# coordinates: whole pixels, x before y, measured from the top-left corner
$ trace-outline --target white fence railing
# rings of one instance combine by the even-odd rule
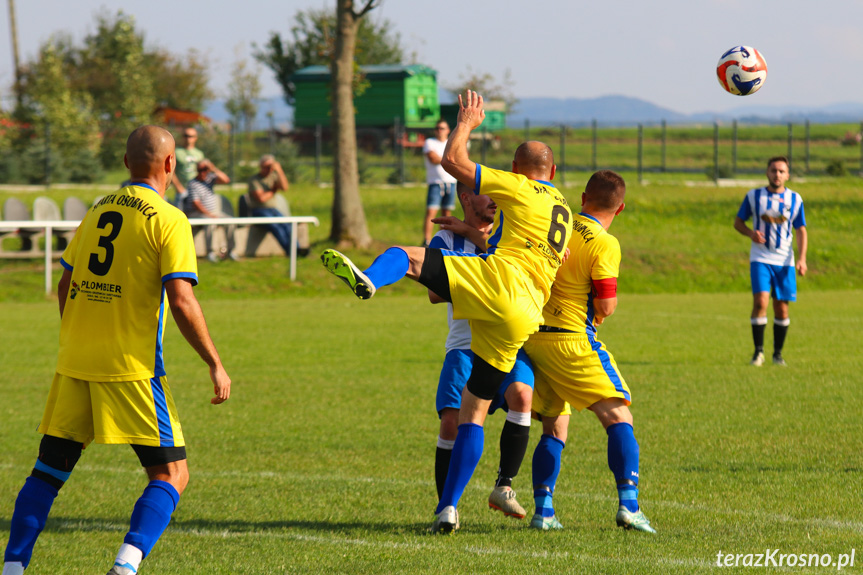
[[[260,225],[274,223],[286,223],[291,225],[291,243],[289,256],[290,262],[290,280],[296,280],[297,232],[297,224],[306,223],[319,226],[318,218],[311,216],[282,216],[278,217],[238,217],[189,219],[191,226],[236,225]],[[80,225],[80,221],[50,220],[35,221],[31,220],[24,221],[0,221],[0,230],[11,230],[26,229],[45,230],[45,249],[44,253],[45,269],[45,294],[50,294],[52,290],[52,262],[53,258],[52,247],[54,230],[63,231],[76,229]]]

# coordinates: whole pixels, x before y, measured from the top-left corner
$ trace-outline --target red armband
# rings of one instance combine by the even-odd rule
[[[608,299],[616,297],[617,289],[617,278],[604,278],[606,279],[592,280],[593,287],[595,294],[595,299]]]

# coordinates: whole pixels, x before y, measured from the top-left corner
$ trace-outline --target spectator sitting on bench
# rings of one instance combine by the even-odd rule
[[[209,218],[232,217],[221,210],[221,198],[214,191],[213,186],[218,183],[225,184],[230,183],[230,178],[209,160],[205,159],[197,163],[197,176],[187,182],[186,189],[188,193],[188,197],[185,203],[185,213],[190,218]],[[213,249],[213,226],[204,226],[206,248],[208,252],[207,258],[213,262],[219,262],[219,257]],[[227,240],[227,256],[234,260],[239,259],[234,250],[234,225],[222,226]]]
[[[276,194],[280,191],[284,192],[288,190],[289,184],[282,168],[273,155],[267,154],[260,157],[260,171],[250,179],[248,185],[249,209],[252,217],[273,217],[290,216],[290,212],[284,215],[277,209]],[[277,223],[273,224],[263,224],[273,235],[284,250],[286,255],[290,255],[291,225],[286,223]]]

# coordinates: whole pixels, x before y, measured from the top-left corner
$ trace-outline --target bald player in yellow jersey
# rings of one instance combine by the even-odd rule
[[[422,284],[444,300],[453,303],[453,319],[468,319],[472,335],[471,348],[475,357],[462,400],[458,432],[445,485],[436,512],[432,531],[449,533],[458,527],[457,504],[482,454],[484,421],[490,404],[506,375],[514,366],[517,352],[542,321],[542,307],[547,299],[571,233],[572,214],[563,195],[551,183],[556,169],[551,149],[543,142],[524,142],[516,151],[510,173],[477,165],[470,160],[467,148],[469,135],[484,119],[483,98],[469,90],[465,97],[459,96],[458,123],[448,139],[441,163],[445,170],[476,193],[490,196],[498,206],[486,254],[477,255],[443,250],[400,246],[389,248],[364,273],[339,251],[327,250],[320,256],[327,270],[343,280],[359,298],[368,300],[378,288],[393,283],[406,276]]]
[[[184,214],[163,199],[176,167],[174,140],[169,132],[156,126],[142,126],[129,135],[124,161],[130,172],[130,184],[105,197],[89,210],[60,260],[65,272],[59,282],[60,344],[56,372],[39,429],[43,435],[37,461],[16,501],[2,575],[21,575],[29,563],[34,546],[60,488],[66,483],[85,446],[92,442],[131,445],[150,479],[132,514],[129,528],[109,575],[128,575],[135,573],[168,524],[189,478],[184,439],[164,368],[162,344],[167,302],[182,334],[207,364],[214,391],[211,403],[220,404],[229,398],[231,383],[207,329],[204,316],[191,288],[197,283],[197,267],[190,225]],[[61,572],[60,566],[42,566],[39,572]]]
[[[608,464],[615,477],[619,498],[616,523],[623,528],[655,533],[647,518],[638,506],[639,450],[633,431],[633,420],[629,408],[630,392],[611,354],[597,337],[597,327],[615,311],[617,303],[617,283],[621,254],[618,241],[607,231],[614,219],[624,209],[625,181],[615,172],[604,170],[595,173],[589,180],[582,196],[582,211],[574,217],[572,238],[569,243],[570,256],[558,272],[550,298],[543,310],[544,324],[529,339],[524,348],[533,363],[535,376],[533,411],[542,417],[543,433],[533,457],[533,478],[536,512],[531,522],[531,528],[546,530],[563,528],[555,514],[552,501],[570,416],[570,405],[580,411],[586,407],[595,413],[608,434]]]

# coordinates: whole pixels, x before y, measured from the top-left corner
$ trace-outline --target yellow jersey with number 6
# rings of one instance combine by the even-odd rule
[[[61,324],[57,373],[78,379],[99,382],[144,380],[165,375],[162,353],[162,338],[166,312],[163,282],[177,278],[186,278],[197,284],[197,264],[190,224],[182,212],[169,204],[149,185],[135,183],[103,198],[89,210],[61,259],[61,265],[72,274]]]
[[[488,240],[488,254],[500,257],[524,271],[542,295],[542,301],[537,302],[540,307],[548,300],[550,290],[571,235],[572,214],[564,195],[549,182],[531,180],[522,175],[493,169],[477,164],[475,193],[489,195],[497,205],[492,233]]]

